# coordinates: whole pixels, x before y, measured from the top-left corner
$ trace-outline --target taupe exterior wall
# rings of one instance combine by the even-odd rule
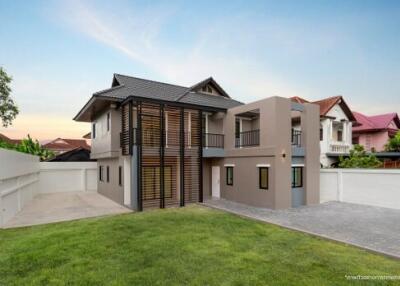
[[[266,207],[276,209],[291,207],[291,118],[290,114],[291,110],[291,101],[285,98],[275,97],[271,97],[260,101],[229,109],[224,120],[225,142],[225,158],[221,160],[221,197],[239,202],[261,207]],[[234,144],[235,132],[235,118],[238,114],[254,110],[259,110],[259,120],[256,120],[254,124],[259,125],[260,133],[260,146],[252,147],[235,148]],[[269,187],[268,191],[259,189],[259,181],[257,164],[270,164],[269,171]],[[226,169],[223,164],[234,164],[234,186],[226,186]]]
[[[98,169],[99,173],[99,166],[102,165],[103,167],[103,181],[100,180],[98,175],[98,192],[103,195],[118,203],[122,205],[124,204],[124,186],[123,188],[124,180],[124,172],[123,167],[124,169],[123,157],[104,159],[100,159],[97,161]],[[122,168],[122,184],[123,185],[119,186],[119,171],[118,169],[120,165]],[[108,165],[110,169],[110,181],[107,183],[106,170]]]
[[[96,122],[96,138],[92,139],[91,154],[91,158],[95,159],[117,157],[120,155],[120,145],[119,138],[121,130],[121,113],[119,109],[115,109],[110,107],[110,108],[106,110],[97,117],[94,122]],[[110,114],[110,129],[111,130],[107,131],[107,115],[108,111]]]
[[[223,128],[225,136],[225,158],[208,160],[203,166],[203,186],[205,193],[211,194],[211,167],[218,165],[220,169],[220,187],[221,197],[230,200],[259,207],[278,209],[290,208],[292,204],[291,172],[292,162],[291,127],[291,101],[285,98],[273,97],[227,110],[224,120]],[[301,114],[302,144],[305,156],[296,158],[295,162],[304,162],[305,166],[303,170],[303,187],[305,191],[305,204],[319,203],[319,107],[311,104],[306,104]],[[237,148],[234,145],[235,129],[235,116],[241,113],[259,109],[259,119],[254,120],[251,129],[260,129],[260,146]],[[259,189],[259,175],[258,164],[269,165],[269,183],[268,190]],[[226,184],[226,164],[234,166],[234,182],[232,187]]]
[[[304,177],[305,187],[304,185],[305,193],[305,201],[306,205],[315,204],[319,204],[320,200],[319,195],[320,197],[320,160],[319,125],[320,127],[319,118],[319,106],[312,104],[304,104],[305,108],[305,112],[302,112],[301,117],[302,139],[304,143],[305,153],[305,159]]]

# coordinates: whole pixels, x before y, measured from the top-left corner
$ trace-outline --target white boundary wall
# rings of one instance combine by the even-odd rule
[[[26,203],[30,201],[37,193],[40,168],[39,161],[39,157],[10,150],[0,149],[0,227],[22,209]]]
[[[39,157],[14,151],[4,149],[0,149],[0,227],[8,221],[26,205],[35,195],[43,193],[53,193],[75,191],[97,191],[97,162],[39,162]]]
[[[352,203],[370,205],[391,208],[400,209],[400,170],[394,169],[321,169],[320,182],[320,202],[335,201],[339,201]]]
[[[39,185],[38,193],[53,193],[75,191],[97,191],[97,162],[40,162]]]

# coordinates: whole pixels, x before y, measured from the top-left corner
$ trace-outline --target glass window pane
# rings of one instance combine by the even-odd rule
[[[259,169],[259,173],[260,179],[259,177],[260,182],[260,186],[258,186],[262,189],[267,189],[268,187],[268,169],[267,167],[263,167]]]

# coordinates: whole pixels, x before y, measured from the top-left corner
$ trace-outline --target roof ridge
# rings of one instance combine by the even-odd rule
[[[315,103],[323,101],[325,101],[333,99],[343,98],[343,96],[341,95],[336,95],[338,96],[333,96],[321,99],[316,101],[312,101],[311,103]]]
[[[120,88],[127,87],[123,84],[121,85],[120,85],[113,87],[101,90],[94,93],[93,94],[93,95],[97,95],[108,92],[112,90],[115,90]]]
[[[142,78],[131,76],[115,73],[114,72],[114,76],[120,76],[124,77],[131,78],[144,81],[152,82],[161,84],[166,85],[177,87],[184,88],[188,89],[189,88],[181,85],[180,85],[168,83],[159,81],[153,80]]]

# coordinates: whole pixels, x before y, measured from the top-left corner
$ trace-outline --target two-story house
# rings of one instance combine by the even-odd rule
[[[288,98],[273,97],[247,104],[232,99],[213,78],[209,78],[190,87],[186,87],[115,74],[111,88],[94,93],[74,119],[92,124],[92,157],[98,161],[98,192],[135,210],[181,206],[213,198],[222,198],[255,206],[277,209],[319,203],[319,105],[293,102]],[[296,132],[292,131],[292,118],[296,118],[300,126]]]
[[[360,126],[353,128],[353,143],[363,145],[366,151],[373,151],[380,152],[385,150],[385,146],[391,138],[393,138],[400,129],[400,120],[397,113],[392,113],[369,116],[358,112],[353,112]]]
[[[339,156],[344,156],[348,155],[352,146],[352,127],[358,125],[356,119],[348,106],[342,96],[336,96],[312,102],[299,97],[291,97],[292,101],[299,103],[312,103],[320,106],[320,127],[319,131],[320,143],[320,162],[322,167],[329,167],[333,164],[337,163]],[[294,129],[297,129],[296,123]]]

